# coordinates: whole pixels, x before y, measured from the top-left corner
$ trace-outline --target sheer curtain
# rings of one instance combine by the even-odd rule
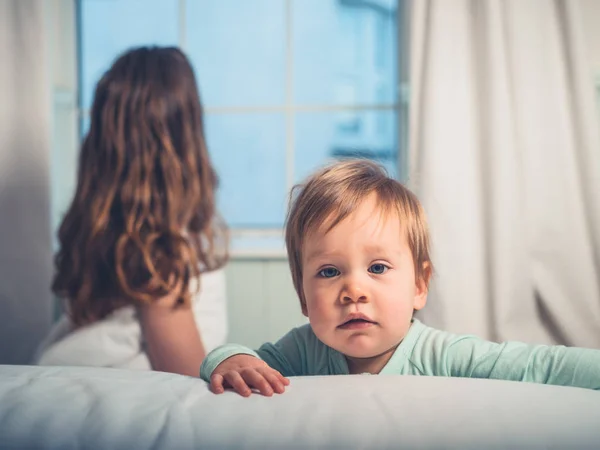
[[[50,104],[48,62],[46,57],[44,0],[0,0],[0,274],[0,364],[12,364],[27,363],[36,346],[49,329],[52,314],[50,291],[51,269],[49,167],[51,103]]]
[[[585,56],[578,2],[570,0],[416,0],[410,2],[410,62],[411,100],[409,124],[410,183],[424,203],[431,224],[435,273],[428,305],[420,317],[430,325],[496,340],[516,339],[531,342],[600,347],[600,132],[594,97],[594,87]]]

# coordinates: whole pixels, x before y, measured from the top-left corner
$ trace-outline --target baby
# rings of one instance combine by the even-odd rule
[[[485,341],[473,336],[456,335],[428,327],[413,317],[413,313],[425,306],[433,268],[429,253],[429,235],[424,212],[416,196],[400,183],[388,177],[380,165],[364,160],[347,160],[320,170],[309,178],[292,200],[286,227],[286,243],[294,286],[299,297],[303,314],[309,318],[310,324],[295,328],[274,344],[263,344],[257,352],[234,343],[218,347],[205,358],[200,371],[201,378],[209,382],[213,393],[221,393],[228,387],[247,397],[254,389],[267,396],[284,391],[289,382],[286,376],[360,374],[399,374],[503,379],[600,389],[600,350],[533,345],[515,342],[497,343]]]

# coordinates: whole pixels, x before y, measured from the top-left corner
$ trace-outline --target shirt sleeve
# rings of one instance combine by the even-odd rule
[[[257,357],[263,360],[272,368],[278,371],[284,376],[297,376],[306,374],[307,370],[307,351],[308,339],[310,335],[307,325],[293,329],[274,344],[270,343],[263,344],[259,349],[255,351],[241,345],[235,344],[228,344],[218,347],[207,355],[202,364],[200,372],[200,376],[204,381],[209,381],[212,374],[218,365],[228,358],[240,354],[245,354]]]
[[[577,387],[600,390],[600,350],[560,346],[531,345],[517,342],[493,343],[471,336],[456,336],[456,338],[446,341],[448,345],[444,355],[446,370],[451,376],[508,380]]]

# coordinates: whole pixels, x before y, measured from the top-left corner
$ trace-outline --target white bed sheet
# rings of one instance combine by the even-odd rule
[[[276,449],[303,448],[376,449],[395,448],[426,449],[443,448],[477,449],[486,448],[544,449],[600,448],[600,392],[581,389],[489,380],[400,376],[340,376],[292,378],[287,393],[268,398],[256,394],[246,399],[231,392],[218,396],[211,394],[203,380],[164,373],[75,367],[0,366],[0,448],[59,449],[192,449]]]

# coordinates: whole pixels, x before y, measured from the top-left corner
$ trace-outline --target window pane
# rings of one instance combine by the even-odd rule
[[[332,159],[347,156],[364,156],[383,162],[392,176],[398,176],[397,114],[391,110],[356,111],[353,107],[343,111],[266,113],[256,109],[243,114],[230,111],[216,111],[215,108],[280,106],[286,104],[286,61],[292,57],[293,105],[318,105],[395,104],[397,79],[397,0],[227,0],[211,1],[189,0],[81,0],[81,96],[83,109],[90,109],[95,82],[121,52],[137,45],[178,45],[180,31],[184,31],[183,44],[196,72],[205,109],[209,150],[221,180],[218,196],[219,208],[231,228],[277,228],[283,225],[289,183],[300,180],[317,167]],[[286,180],[286,146],[288,139],[294,139],[294,180]],[[293,137],[286,135],[286,114],[294,114],[295,126]],[[179,30],[180,6],[185,6],[185,30]],[[292,29],[293,46],[290,50],[286,44],[287,25]],[[89,117],[81,119],[82,135],[88,130]],[[254,239],[255,244],[271,248],[265,244],[271,237]],[[291,5],[291,25],[286,22],[286,5]],[[282,243],[277,237],[276,247]]]
[[[285,0],[228,0],[208,1],[186,0],[186,50],[194,64],[201,89],[203,101],[207,107],[280,105],[284,103],[285,95]]]
[[[284,221],[286,188],[285,133],[285,117],[281,114],[213,114],[206,117],[208,148],[220,179],[220,188],[218,194],[219,208],[231,228],[281,227]]]
[[[205,118],[208,150],[220,180],[218,192],[218,208],[231,228],[277,228],[282,226],[284,221],[287,195],[285,141],[285,117],[281,114],[208,114]],[[89,116],[82,118],[81,133],[82,139],[88,131],[90,123]],[[276,244],[280,244],[281,240],[276,238]]]
[[[294,87],[295,101],[301,104],[371,104],[396,102],[397,56],[397,0],[362,1],[358,0],[298,0],[293,2]]]
[[[295,179],[298,183],[317,168],[335,159],[347,157],[363,157],[375,160],[385,166],[390,176],[398,178],[397,127],[397,115],[395,111],[370,111],[362,112],[351,111],[335,113],[328,112],[320,113],[298,113],[295,122],[296,129],[295,168]]]
[[[90,108],[93,97],[93,91],[99,78],[103,74],[118,55],[129,48],[142,45],[178,45],[178,0],[81,0],[81,43],[81,59],[80,64],[82,84],[81,100],[83,109]]]
[[[80,132],[79,134],[82,141],[83,139],[88,132],[89,130],[91,119],[90,121],[90,116],[89,114],[85,114],[80,120]]]

